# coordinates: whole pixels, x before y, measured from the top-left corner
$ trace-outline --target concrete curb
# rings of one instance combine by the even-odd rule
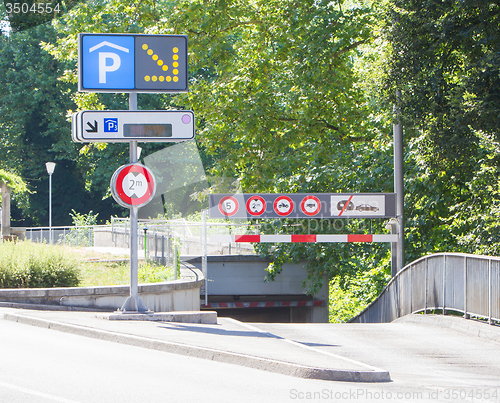
[[[213,311],[176,311],[174,312],[165,312],[143,313],[117,313],[96,315],[96,317],[109,320],[122,321],[126,320],[133,321],[153,321],[172,322],[187,323],[210,324],[217,324],[217,312]]]
[[[100,311],[105,312],[109,312],[109,309],[99,309],[89,308],[58,305],[36,304],[28,303],[10,302],[6,302],[0,301],[0,308],[5,308],[22,309],[29,310],[52,311],[67,311],[90,312],[98,312]]]
[[[379,370],[370,371],[342,370],[310,367],[291,363],[213,349],[153,339],[108,331],[82,326],[41,319],[29,316],[6,313],[4,319],[16,322],[86,337],[138,347],[220,362],[233,364],[285,375],[308,379],[353,382],[391,382],[389,371]]]

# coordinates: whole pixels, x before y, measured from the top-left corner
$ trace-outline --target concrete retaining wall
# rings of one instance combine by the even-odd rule
[[[130,286],[102,286],[100,287],[80,287],[33,289],[0,289],[0,301],[9,302],[67,306],[115,311],[120,308],[130,294]],[[186,311],[200,311],[200,288],[203,283],[203,275],[195,268],[183,268],[191,273],[190,277],[179,280],[159,283],[139,285],[139,294],[146,306],[155,312]]]
[[[247,301],[253,300],[266,301],[295,300],[304,300],[312,297],[306,295],[302,282],[308,277],[304,262],[298,264],[292,263],[284,264],[281,273],[277,274],[274,281],[266,282],[266,269],[271,261],[255,255],[227,255],[225,256],[207,256],[207,272],[209,301],[231,302],[236,298]],[[325,301],[323,306],[308,307],[303,309],[308,311],[303,321],[321,323],[329,322],[329,310],[328,306],[329,296],[328,280],[325,275],[323,287],[317,294],[312,296],[315,300]],[[182,261],[187,261],[201,271],[202,265],[200,257],[181,256]],[[228,296],[222,299],[221,296]]]

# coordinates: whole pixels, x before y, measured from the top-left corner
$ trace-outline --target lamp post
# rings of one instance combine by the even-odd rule
[[[51,180],[56,164],[53,162],[47,162],[46,165],[47,172],[49,176],[49,241],[51,245],[52,243],[52,178]]]

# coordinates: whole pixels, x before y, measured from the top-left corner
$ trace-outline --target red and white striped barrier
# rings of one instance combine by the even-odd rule
[[[202,308],[210,308],[214,309],[219,308],[258,308],[281,307],[295,307],[318,306],[323,306],[325,305],[324,301],[320,300],[314,300],[312,301],[277,301],[255,302],[225,302],[202,304]]]
[[[228,243],[232,242],[251,243],[297,243],[301,242],[322,243],[334,243],[357,242],[397,242],[398,238],[398,234],[336,234],[338,235],[325,234],[287,235],[276,234],[272,235],[216,235],[210,236],[210,241],[215,242]]]

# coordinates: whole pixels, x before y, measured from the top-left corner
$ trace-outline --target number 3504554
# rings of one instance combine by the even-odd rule
[[[29,4],[31,3],[5,3],[6,10],[8,14],[18,14],[37,13],[41,14],[48,13],[48,14],[55,13],[60,13],[60,4],[58,3],[45,3],[36,3]]]

